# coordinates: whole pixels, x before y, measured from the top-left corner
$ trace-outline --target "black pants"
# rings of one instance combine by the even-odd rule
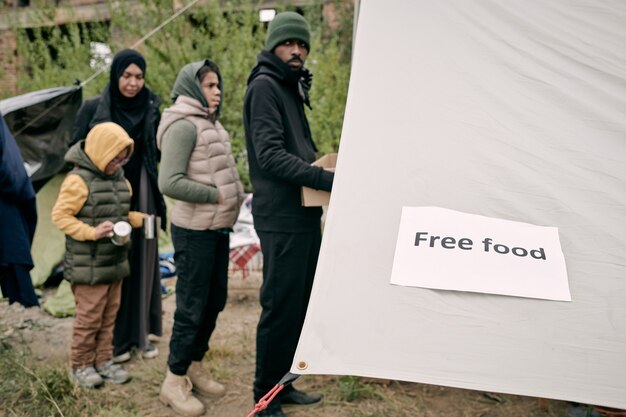
[[[161,277],[159,264],[158,233],[155,239],[144,239],[143,229],[134,229],[131,238],[131,246],[129,254],[130,274],[123,282],[120,308],[117,314],[114,332],[114,355],[118,356],[136,347],[143,350],[148,344],[147,336],[151,333],[158,336],[162,336]],[[158,197],[153,190],[146,168],[142,164],[137,187],[133,185],[133,202],[132,210],[150,214],[156,214]]]
[[[257,330],[257,344],[256,371],[254,385],[254,396],[256,402],[279,382],[282,377],[290,370],[307,309],[317,263],[321,239],[321,231],[317,230],[313,232],[298,233],[258,232],[263,255],[263,282],[260,292],[262,311]]]
[[[212,231],[197,231],[178,227],[172,224],[171,229],[173,243],[175,251],[174,257],[177,271],[176,294],[176,307],[168,360],[169,371],[177,375],[185,375],[192,361],[201,361],[209,348],[209,340],[214,329],[219,312],[224,309],[227,297],[227,288],[229,253],[229,234]]]
[[[129,352],[134,346],[143,349],[147,346],[147,337],[149,333],[162,336],[162,311],[158,243],[158,239],[144,240],[142,229],[134,229],[131,238],[131,248],[129,253],[130,275],[124,279],[122,288],[121,303],[116,319],[114,331],[114,356]]]

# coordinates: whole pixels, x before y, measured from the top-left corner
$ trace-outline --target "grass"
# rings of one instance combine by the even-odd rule
[[[30,356],[19,352],[6,342],[2,342],[0,346],[0,411],[4,412],[6,416],[25,417],[73,417],[92,416],[97,417],[138,416],[137,411],[131,402],[120,401],[115,397],[96,390],[85,390],[75,387],[64,367],[47,365],[34,367],[30,366]]]
[[[360,378],[352,376],[343,376],[339,378],[337,394],[339,401],[352,402],[368,398],[372,398],[380,395],[373,386],[362,382]]]
[[[166,368],[167,336],[160,343],[161,355],[154,359],[144,359],[138,354],[126,366],[133,377],[131,383],[120,386],[106,384],[103,388],[96,390],[75,388],[68,375],[67,355],[51,355],[57,359],[42,359],[49,356],[31,348],[45,344],[49,349],[59,350],[59,338],[51,338],[48,334],[67,327],[44,325],[48,321],[36,316],[22,327],[17,317],[0,319],[0,417],[69,417],[78,416],[101,417],[173,417],[172,411],[161,404],[157,398]],[[289,417],[561,417],[566,416],[566,402],[545,400],[542,405],[536,398],[459,389],[432,385],[350,376],[305,375],[294,383],[300,389],[324,394],[324,402],[310,407],[292,407],[286,412]],[[249,299],[241,302],[232,302],[222,314],[204,364],[218,380],[227,386],[227,394],[219,400],[206,401],[207,416],[234,417],[245,417],[253,408],[251,386],[254,378],[255,356],[254,330],[260,309],[256,300]],[[166,308],[165,326],[170,327],[172,310]],[[2,323],[18,323],[7,330]]]

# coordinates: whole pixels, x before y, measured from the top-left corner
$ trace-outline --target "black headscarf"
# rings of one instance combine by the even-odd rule
[[[123,96],[119,89],[119,79],[129,65],[134,64],[138,66],[142,71],[145,78],[146,70],[146,63],[142,55],[135,51],[130,49],[125,49],[116,54],[112,62],[110,70],[110,76],[109,89],[111,100],[111,115],[112,121],[120,125],[124,128],[131,138],[138,142],[142,133],[142,126],[144,118],[148,110],[149,90],[144,86],[135,97],[129,98]]]

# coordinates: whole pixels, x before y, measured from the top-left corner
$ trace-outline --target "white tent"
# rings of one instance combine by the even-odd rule
[[[291,371],[298,374],[337,374],[377,377],[566,400],[626,409],[626,2],[619,0],[441,0],[365,0],[361,2],[347,107],[335,179],[312,298]],[[556,301],[492,294],[390,285],[402,207],[439,207],[476,215],[558,228],[572,302]]]

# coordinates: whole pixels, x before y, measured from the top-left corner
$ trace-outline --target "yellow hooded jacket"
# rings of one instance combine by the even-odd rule
[[[70,172],[63,181],[55,204],[52,210],[52,223],[66,234],[76,240],[83,241],[96,240],[96,228],[81,221],[76,217],[84,205],[89,195],[88,186],[80,176]],[[130,150],[129,157],[132,153],[135,144],[122,127],[112,122],[97,124],[90,132],[85,140],[78,142],[69,149],[66,155],[66,161],[72,162],[75,154],[83,152],[100,171],[104,173],[107,166],[120,153],[128,147]],[[141,227],[144,215],[140,212],[130,211],[129,220],[133,228]],[[130,183],[126,180],[129,190],[133,193]]]

